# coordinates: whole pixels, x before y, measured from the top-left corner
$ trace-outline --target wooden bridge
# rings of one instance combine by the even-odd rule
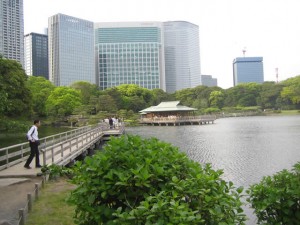
[[[112,136],[118,136],[124,133],[125,130],[123,124],[114,129],[110,129],[105,122],[94,127],[88,126],[61,133],[43,138],[39,139],[41,143],[39,147],[40,153],[40,161],[42,165],[49,165],[53,164],[60,165],[66,165],[74,161],[78,156],[89,154],[102,143],[107,140]],[[0,149],[0,178],[9,177],[17,177],[36,176],[40,169],[34,168],[30,169],[26,169],[23,167],[30,153],[29,142],[19,144],[3,148]],[[35,158],[31,164],[34,164]]]

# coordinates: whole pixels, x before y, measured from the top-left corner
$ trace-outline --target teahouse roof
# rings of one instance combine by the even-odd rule
[[[145,113],[158,112],[183,112],[194,111],[198,109],[188,107],[186,106],[179,105],[180,103],[180,101],[170,101],[168,102],[162,102],[158,105],[156,106],[152,106],[143,110],[140,111],[140,113],[145,114]]]

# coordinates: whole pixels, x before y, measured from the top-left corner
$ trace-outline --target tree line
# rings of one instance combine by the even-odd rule
[[[114,114],[124,118],[129,117],[137,113],[143,109],[158,104],[163,101],[170,101],[179,100],[183,105],[199,109],[198,114],[213,113],[240,110],[249,107],[255,107],[263,110],[268,109],[276,110],[281,109],[300,109],[300,75],[283,81],[279,83],[271,82],[264,82],[263,84],[251,83],[245,83],[226,89],[219,87],[209,87],[200,85],[194,88],[183,89],[170,94],[160,89],[149,90],[134,84],[125,84],[100,91],[96,85],[83,81],[79,81],[68,86],[56,87],[48,80],[42,77],[30,76],[28,77],[18,62],[0,57],[0,118],[2,122],[7,118],[12,119],[16,118],[41,117],[45,117],[64,118],[73,115],[97,115]]]

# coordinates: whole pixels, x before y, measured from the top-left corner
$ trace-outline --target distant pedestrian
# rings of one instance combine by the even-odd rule
[[[35,156],[35,164],[36,168],[41,168],[42,166],[40,165],[39,158],[39,151],[38,146],[40,143],[38,136],[38,129],[40,126],[41,125],[40,120],[34,120],[34,124],[29,130],[27,133],[27,138],[29,142],[31,151],[30,154],[30,155],[25,164],[24,167],[28,169],[31,169],[30,164],[32,161]]]
[[[110,129],[113,129],[113,120],[110,116],[109,118],[109,121]]]

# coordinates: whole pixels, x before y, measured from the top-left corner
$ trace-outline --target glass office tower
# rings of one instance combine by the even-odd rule
[[[17,60],[19,62],[24,66],[24,32],[23,9],[23,0],[0,0],[0,54],[4,56],[5,58]]]
[[[24,64],[25,70],[27,75],[36,76],[41,76],[47,79],[49,79],[48,72],[48,36],[44,34],[32,33],[25,35],[24,40],[24,55],[25,55],[24,59],[25,63]]]
[[[178,90],[186,88],[192,88],[201,85],[200,57],[199,36],[199,27],[196,25],[188,22],[182,21],[172,21],[168,22],[164,22],[164,46],[165,50],[166,84],[166,88],[167,92],[172,93]]]
[[[93,22],[61,14],[57,14],[49,18],[48,23],[48,38],[49,60],[49,80],[53,82],[57,86],[67,86],[77,81],[86,81],[95,84],[95,70],[94,47],[94,31]]]
[[[119,23],[96,23],[95,26],[96,72],[97,82],[101,90],[123,84],[135,84],[148,89],[153,89],[158,88],[166,90],[165,83],[164,51],[163,44],[162,23],[158,22],[121,22]]]
[[[235,86],[241,83],[247,83],[251,82],[262,83],[264,82],[263,61],[263,57],[237,57],[233,62],[233,80],[234,86]]]

